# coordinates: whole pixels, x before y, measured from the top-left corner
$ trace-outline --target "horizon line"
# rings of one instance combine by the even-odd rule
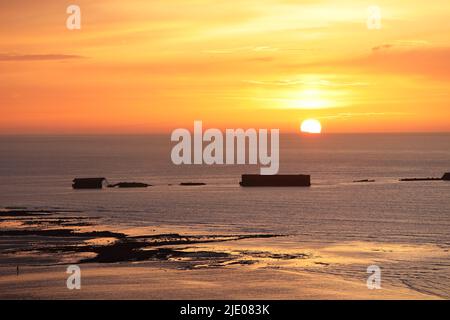
[[[137,136],[166,135],[170,135],[171,132],[105,132],[82,132],[74,133],[56,132],[54,133],[0,133],[0,137],[23,136]],[[311,134],[300,132],[291,131],[287,132],[281,132],[280,130],[280,135],[289,135],[312,136],[335,135],[365,135],[400,134],[450,134],[450,131],[394,131],[380,132],[376,131],[358,132],[323,132],[319,134]],[[238,127],[233,129],[239,129]]]

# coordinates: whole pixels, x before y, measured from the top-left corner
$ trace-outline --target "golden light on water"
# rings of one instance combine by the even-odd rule
[[[321,124],[318,120],[312,119],[306,119],[308,120],[304,120],[301,125],[301,132],[305,133],[316,134],[320,134],[322,130],[322,128]]]

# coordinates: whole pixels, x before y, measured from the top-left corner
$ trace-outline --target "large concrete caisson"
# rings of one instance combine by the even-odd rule
[[[311,186],[310,175],[296,174],[274,175],[243,174],[240,184],[243,187],[307,187]]]
[[[97,178],[75,178],[72,185],[73,189],[102,189],[103,187],[108,185],[107,179],[103,177],[99,177]]]

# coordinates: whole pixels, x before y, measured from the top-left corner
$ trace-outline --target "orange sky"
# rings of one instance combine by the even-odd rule
[[[169,132],[178,127],[192,127],[193,120],[202,120],[205,127],[234,128],[238,127],[279,128],[284,132],[297,131],[302,118],[318,118],[327,132],[450,131],[450,2],[446,0],[333,1],[329,0],[133,0],[67,1],[55,0],[25,1],[0,1],[0,133],[124,133]],[[68,31],[65,26],[67,6],[74,3],[82,8],[82,30]],[[368,5],[378,4],[382,12],[382,30],[369,30],[366,25]]]

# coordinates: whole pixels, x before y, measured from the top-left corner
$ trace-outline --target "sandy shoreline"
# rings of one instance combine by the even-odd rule
[[[5,289],[0,292],[0,298],[5,299],[433,299],[446,298],[447,283],[443,283],[443,290],[428,289],[426,281],[418,281],[414,273],[409,274],[410,265],[419,265],[430,259],[448,260],[449,252],[434,245],[417,245],[365,242],[327,243],[303,243],[294,236],[263,234],[213,234],[187,228],[152,226],[127,229],[102,225],[94,218],[78,217],[75,213],[47,212],[35,212],[23,210],[2,210],[0,226],[0,287]],[[77,264],[82,270],[82,290],[69,290],[66,285],[67,275],[66,270],[69,264]],[[374,264],[382,268],[382,290],[369,290],[367,286],[367,267]]]
[[[15,276],[13,268],[9,269],[1,268],[0,286],[7,289],[0,294],[1,299],[161,299],[314,299],[436,299],[437,297],[423,294],[407,288],[386,286],[379,290],[368,290],[364,282],[351,281],[343,279],[337,276],[300,272],[291,272],[283,270],[253,269],[242,269],[235,267],[223,269],[176,270],[152,263],[144,263],[137,265],[126,264],[108,265],[100,265],[96,264],[82,266],[82,281],[80,290],[67,290],[66,285],[66,266],[39,267],[24,267],[19,276]]]

